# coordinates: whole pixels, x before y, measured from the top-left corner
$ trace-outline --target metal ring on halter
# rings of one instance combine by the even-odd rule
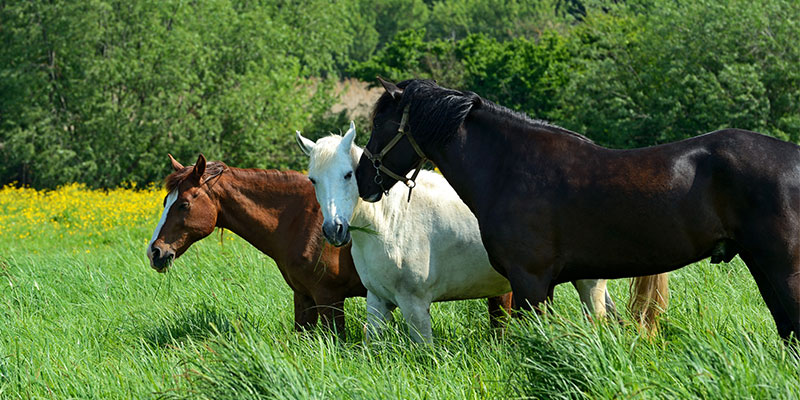
[[[397,133],[377,155],[372,153],[365,147],[364,152],[367,158],[372,161],[372,164],[376,171],[373,181],[378,184],[387,196],[390,191],[383,186],[383,174],[402,182],[409,188],[409,194],[408,201],[410,201],[411,191],[416,185],[415,180],[427,159],[424,153],[412,136],[408,131],[408,122],[410,105],[406,105],[403,111],[403,115]],[[420,158],[415,167],[413,175],[410,178],[393,172],[384,166],[381,159],[404,137],[405,136],[416,153]]]

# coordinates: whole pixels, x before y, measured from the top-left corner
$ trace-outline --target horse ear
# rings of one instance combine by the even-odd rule
[[[295,136],[296,141],[301,149],[306,155],[310,156],[316,143],[302,136],[300,131],[298,129]]]
[[[389,81],[385,80],[381,77],[377,75],[377,79],[385,89],[392,97],[395,100],[399,100],[403,93],[403,90],[398,87],[393,83]]]
[[[341,143],[346,152],[349,153],[354,141],[356,134],[356,130],[355,125],[353,121],[351,121],[349,130],[345,134]]]
[[[206,166],[206,160],[202,153],[198,155],[198,157],[197,161],[194,166],[193,171],[194,176],[199,180],[202,178],[205,172]]]
[[[168,153],[168,156],[170,160],[172,168],[176,171],[180,170],[184,168],[184,166],[174,159],[172,155]]]

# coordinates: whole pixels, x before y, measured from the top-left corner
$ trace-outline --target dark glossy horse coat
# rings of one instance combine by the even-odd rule
[[[409,107],[408,129],[426,156],[434,162],[479,220],[482,237],[493,266],[509,278],[518,304],[527,307],[541,303],[555,284],[576,279],[629,277],[670,271],[710,256],[713,262],[728,261],[739,253],[751,272],[783,338],[800,334],[800,147],[749,131],[728,129],[669,144],[633,150],[614,150],[601,147],[580,135],[509,111],[471,93],[441,88],[431,81],[411,80],[396,85],[385,83],[387,91],[376,104],[372,135],[367,146],[375,155],[395,136],[405,107]],[[420,158],[404,138],[383,159],[383,166],[405,175]],[[379,200],[382,188],[375,183],[376,168],[363,156],[356,171],[361,197],[373,201]],[[384,188],[397,182],[383,175]]]
[[[326,244],[321,231],[322,217],[312,186],[305,175],[292,171],[285,171],[231,168],[220,162],[207,163],[202,154],[194,166],[184,167],[172,159],[174,172],[166,178],[167,190],[171,193],[177,190],[177,196],[156,234],[147,254],[153,267],[162,273],[174,259],[184,253],[191,244],[209,235],[217,227],[231,230],[274,260],[284,278],[294,293],[295,327],[299,330],[316,325],[319,316],[324,325],[344,336],[345,332],[343,305],[346,298],[367,295],[355,269],[348,246],[339,248]]]

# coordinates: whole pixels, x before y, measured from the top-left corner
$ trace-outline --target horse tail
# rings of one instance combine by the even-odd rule
[[[630,299],[628,305],[629,310],[634,320],[646,333],[651,335],[657,333],[659,316],[667,309],[669,297],[668,285],[669,273],[661,273],[663,274],[636,277],[631,280],[630,289]]]

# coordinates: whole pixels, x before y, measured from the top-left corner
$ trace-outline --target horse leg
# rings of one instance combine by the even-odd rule
[[[337,334],[340,340],[346,341],[346,323],[344,309],[344,305],[345,299],[341,297],[334,300],[331,304],[333,327],[334,330]]]
[[[373,338],[379,337],[387,323],[392,320],[392,312],[396,307],[396,306],[380,298],[370,291],[368,291],[366,300],[367,306],[367,323],[365,327],[365,341],[368,342]]]
[[[617,321],[621,323],[622,321],[617,311],[615,303],[611,297],[606,287],[604,298],[605,296],[605,302],[606,316],[610,315]]]
[[[344,299],[340,297],[326,296],[318,299],[317,304],[317,311],[319,315],[322,326],[334,333],[342,340],[346,340],[346,333],[344,311]]]
[[[409,333],[413,341],[419,343],[432,343],[432,331],[430,313],[430,302],[413,296],[399,297],[398,302],[409,329]]]
[[[294,290],[294,303],[295,325],[295,331],[303,331],[312,328],[316,324],[318,316],[315,302],[312,297],[298,292]]]
[[[766,270],[771,264],[766,258],[754,257],[749,254],[739,253],[750,271],[764,300],[774,319],[779,336],[787,341],[793,333],[795,340],[799,338],[800,330],[800,317],[797,300],[800,293],[800,286],[797,281],[798,277],[797,272],[786,271]]]
[[[490,325],[492,329],[502,329],[504,326],[508,315],[510,315],[512,304],[512,292],[511,292],[498,296],[488,298],[488,310],[490,318]]]
[[[594,279],[590,280],[579,280],[571,282],[578,292],[581,301],[588,311],[590,319],[593,318],[597,320],[605,319],[607,309],[606,305],[607,297],[607,280],[603,279]],[[611,302],[612,307],[614,307],[612,300]],[[608,300],[611,300],[609,295]]]
[[[514,301],[514,306],[515,310],[531,311],[535,309],[539,314],[544,311],[543,306],[548,298],[552,298],[553,287],[550,270],[542,271],[542,275],[536,275],[518,267],[516,268],[504,268],[508,273],[509,282],[511,283]]]

